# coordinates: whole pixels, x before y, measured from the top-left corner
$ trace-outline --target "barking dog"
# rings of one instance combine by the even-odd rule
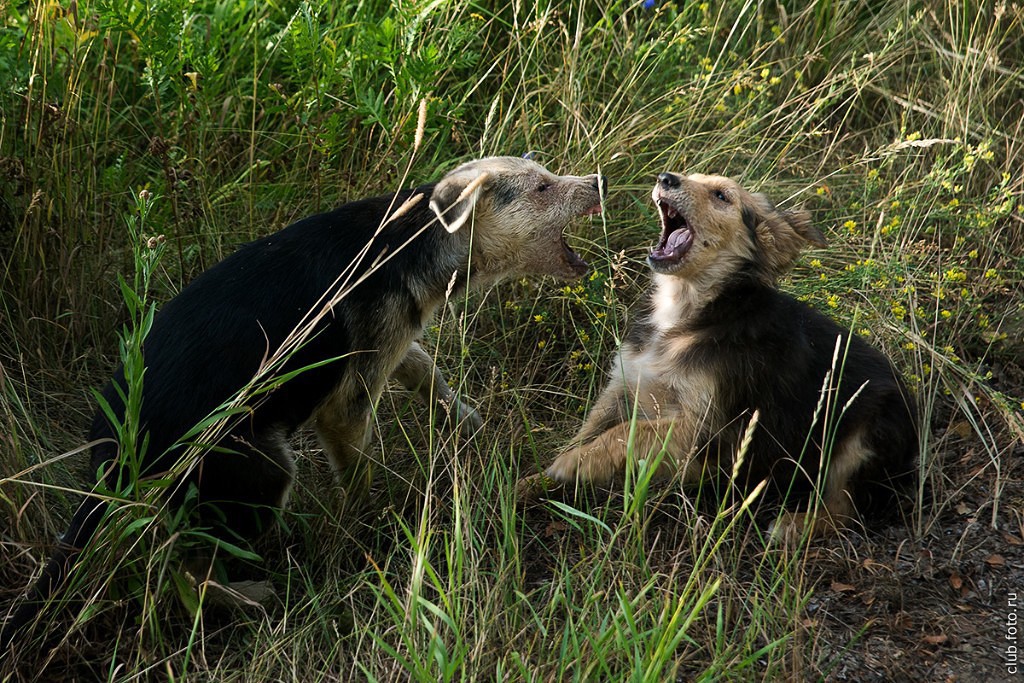
[[[605,180],[597,176],[556,176],[531,160],[496,156],[466,163],[434,184],[345,205],[333,211],[301,220],[277,233],[251,243],[198,277],[160,310],[144,343],[145,376],[140,424],[148,443],[140,476],[167,474],[189,448],[197,449],[188,432],[230,401],[245,407],[222,436],[200,446],[198,460],[173,486],[170,502],[180,505],[189,486],[196,487],[198,517],[247,537],[266,527],[287,496],[295,468],[287,438],[307,421],[314,425],[325,453],[340,476],[358,464],[368,443],[371,412],[391,375],[426,399],[433,397],[473,430],[481,421],[474,410],[459,402],[430,358],[416,341],[434,312],[452,290],[486,286],[508,277],[543,276],[578,278],[588,266],[566,243],[562,232],[573,217],[600,212]],[[31,619],[65,576],[73,559],[97,530],[108,504],[92,495],[78,508],[60,545],[28,597],[5,626],[1,646]],[[99,410],[88,438],[101,442],[92,449],[92,472],[102,471],[111,488],[128,472],[106,412]],[[101,394],[114,417],[123,421],[125,380],[122,368]],[[286,378],[276,389],[238,396],[256,377]],[[289,345],[293,352],[276,365],[271,364]]]
[[[824,246],[824,238],[804,211],[778,211],[764,195],[750,193],[726,177],[662,173],[652,193],[663,223],[660,239],[648,258],[654,282],[644,310],[625,338],[611,371],[609,383],[589,414],[572,447],[560,454],[545,472],[520,483],[524,495],[581,481],[604,486],[622,477],[629,457],[651,459],[663,453],[658,475],[679,471],[683,484],[695,484],[706,478],[728,479],[747,424],[756,410],[760,419],[735,481],[748,489],[763,480],[791,501],[818,491],[825,514],[816,517],[811,532],[820,534],[848,522],[860,511],[891,497],[892,485],[910,477],[918,447],[915,405],[887,357],[810,307],[777,290],[776,279],[789,270],[804,245]],[[803,531],[806,513],[788,515],[774,533],[789,538]]]

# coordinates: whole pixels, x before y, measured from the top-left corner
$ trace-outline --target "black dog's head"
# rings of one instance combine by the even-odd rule
[[[449,173],[435,186],[429,205],[449,232],[463,231],[472,242],[473,273],[494,280],[517,276],[546,275],[568,279],[580,278],[588,269],[586,262],[567,245],[563,231],[575,216],[600,214],[607,182],[601,175],[561,176],[554,174],[532,160],[518,157],[489,157],[464,164]]]

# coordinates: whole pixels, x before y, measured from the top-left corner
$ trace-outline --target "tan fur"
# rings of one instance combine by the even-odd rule
[[[682,261],[662,266],[652,262],[654,270],[650,313],[639,325],[648,331],[641,341],[630,337],[618,350],[607,384],[570,448],[559,454],[543,474],[523,479],[519,492],[527,498],[568,485],[590,484],[605,486],[622,479],[629,459],[662,457],[658,475],[678,475],[683,484],[697,484],[708,471],[718,468],[717,455],[702,447],[737,416],[718,413],[714,375],[696,366],[680,370],[679,361],[699,338],[685,328],[690,319],[700,313],[741,266],[755,261],[760,269],[755,275],[770,286],[792,266],[804,246],[825,244],[806,211],[778,211],[764,195],[750,193],[728,178],[696,174],[677,178],[679,188],[669,189],[659,182],[653,193],[654,202],[669,201],[692,229],[696,237]],[[773,533],[783,540],[799,536],[808,521],[813,534],[825,534],[848,521],[853,511],[846,485],[850,477],[871,455],[859,437],[837,446],[823,489],[823,516],[809,520],[802,514],[786,514]],[[750,230],[744,221],[744,210],[757,218],[755,246]],[[716,198],[719,191],[726,200]]]
[[[480,289],[511,276],[552,276],[558,278],[579,278],[587,266],[566,249],[562,231],[575,216],[599,212],[602,198],[598,176],[559,176],[530,160],[514,157],[489,157],[469,162],[448,173],[434,188],[429,207],[449,233],[459,233],[469,246],[469,286]],[[420,331],[409,327],[400,309],[382,299],[379,318],[371,322],[351,319],[349,326],[373,325],[381,330],[382,343],[379,351],[354,357],[351,371],[319,408],[314,419],[319,440],[335,470],[339,483],[347,488],[368,485],[369,471],[365,455],[371,436],[371,407],[376,405],[390,376],[415,393],[425,402],[434,405],[443,422],[459,426],[466,437],[475,434],[483,424],[477,411],[459,400],[432,359],[414,338]],[[419,323],[426,325],[434,310],[444,302],[445,291],[425,286],[417,297],[425,318]],[[411,287],[416,291],[417,280],[411,277]]]

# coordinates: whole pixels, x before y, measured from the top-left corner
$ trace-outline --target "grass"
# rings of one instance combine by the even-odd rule
[[[990,492],[977,517],[1005,529],[1016,505],[1012,451],[1024,436],[1019,358],[1024,327],[1020,101],[1024,95],[1019,10],[1009,6],[826,1],[789,11],[751,3],[467,3],[277,3],[160,1],[0,4],[0,282],[0,540],[3,595],[13,599],[37,569],[88,476],[74,456],[94,407],[89,389],[105,382],[117,360],[118,330],[143,312],[116,283],[135,275],[143,237],[164,236],[148,277],[147,301],[162,302],[240,243],[346,200],[430,179],[467,157],[538,150],[538,159],[558,172],[607,173],[613,189],[603,218],[578,226],[572,239],[595,268],[580,284],[513,282],[456,303],[427,333],[442,366],[487,419],[484,435],[470,443],[433,432],[425,410],[397,391],[384,397],[377,415],[377,474],[368,500],[350,506],[335,490],[313,444],[302,440],[301,480],[281,529],[260,545],[261,561],[229,556],[233,573],[272,580],[283,602],[241,614],[197,606],[199,597],[181,560],[203,541],[171,515],[141,504],[122,509],[126,543],[107,533],[80,573],[78,618],[60,617],[73,633],[54,649],[23,652],[23,667],[0,663],[0,677],[16,680],[43,666],[51,678],[238,680],[293,678],[304,680],[765,680],[826,677],[857,639],[837,644],[808,610],[823,590],[814,547],[789,557],[766,549],[760,520],[733,500],[716,505],[637,478],[623,494],[600,504],[523,512],[515,507],[514,483],[570,439],[600,387],[610,355],[647,278],[641,259],[656,230],[648,189],[660,170],[722,172],[764,190],[783,205],[807,205],[832,245],[805,258],[784,286],[869,338],[904,369],[923,409],[920,503],[906,523],[912,538],[927,538],[979,480]],[[155,195],[136,240],[124,228],[142,189]],[[864,549],[851,542],[836,550],[851,564]],[[418,109],[428,103],[423,141],[415,141]]]

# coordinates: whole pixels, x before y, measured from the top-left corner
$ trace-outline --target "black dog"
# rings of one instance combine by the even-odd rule
[[[247,245],[201,275],[160,310],[144,343],[145,370],[138,442],[147,441],[139,476],[176,475],[170,502],[178,505],[195,486],[199,519],[247,537],[266,527],[286,500],[295,469],[287,438],[302,425],[313,420],[323,448],[339,475],[359,465],[369,440],[370,414],[390,376],[440,402],[449,416],[473,430],[481,424],[475,411],[459,402],[417,340],[424,326],[447,296],[468,286],[485,286],[510,276],[546,275],[576,279],[588,265],[566,245],[562,231],[573,217],[601,211],[602,180],[597,176],[555,176],[533,161],[498,156],[464,164],[435,184],[356,202],[304,220]],[[81,504],[61,542],[29,596],[6,623],[0,641],[4,645],[31,620],[67,574],[73,560],[96,531],[109,505],[92,495]],[[133,477],[106,412],[97,412],[88,438],[102,441],[92,449],[92,466],[113,490]],[[101,394],[115,420],[124,420],[126,384],[122,368]],[[220,432],[191,435],[189,430],[228,406],[235,412]]]

